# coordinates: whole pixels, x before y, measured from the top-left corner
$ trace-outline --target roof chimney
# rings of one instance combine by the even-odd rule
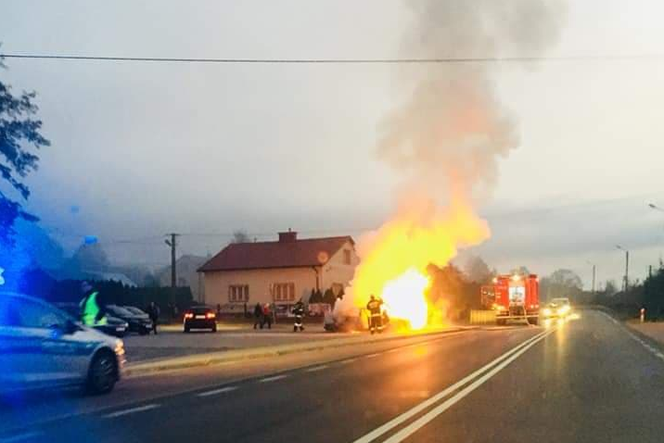
[[[288,232],[279,232],[279,242],[284,242],[282,243],[291,242],[295,242],[297,239],[297,232],[293,231],[289,228]]]

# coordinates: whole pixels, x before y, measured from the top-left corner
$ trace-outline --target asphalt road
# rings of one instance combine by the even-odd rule
[[[447,442],[576,442],[663,441],[664,357],[658,350],[634,336],[602,313],[583,311],[580,319],[544,327],[520,327],[488,331],[476,330],[444,335],[440,337],[317,352],[228,366],[184,371],[125,381],[111,396],[94,398],[56,398],[26,399],[23,408],[0,414],[0,441],[181,442],[368,442],[372,441]],[[42,404],[52,402],[61,406],[49,409]],[[58,411],[68,412],[58,418]]]

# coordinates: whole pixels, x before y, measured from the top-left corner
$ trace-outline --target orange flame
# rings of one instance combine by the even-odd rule
[[[362,261],[356,269],[352,285],[355,305],[359,307],[364,307],[371,295],[380,295],[386,303],[386,309],[390,317],[408,321],[412,329],[421,329],[427,325],[428,319],[442,317],[434,310],[441,309],[428,304],[425,293],[430,281],[425,273],[428,265],[444,266],[457,255],[458,248],[479,244],[490,236],[487,223],[475,215],[471,207],[461,198],[454,199],[448,208],[440,210],[431,199],[418,198],[409,200],[401,205],[396,215],[377,230],[360,239],[357,248]]]

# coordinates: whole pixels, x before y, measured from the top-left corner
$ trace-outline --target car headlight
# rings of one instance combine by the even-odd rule
[[[546,308],[543,310],[543,314],[546,316],[550,316],[552,313],[552,312],[550,308]]]
[[[560,315],[565,315],[569,310],[570,309],[569,306],[563,306],[557,310],[559,316]]]

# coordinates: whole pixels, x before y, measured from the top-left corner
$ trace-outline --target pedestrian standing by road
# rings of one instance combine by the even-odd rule
[[[272,316],[272,311],[269,303],[265,303],[263,306],[263,320],[261,324],[261,330],[266,322],[269,330],[270,329],[271,329],[273,319]]]
[[[262,321],[263,312],[262,308],[259,302],[255,305],[254,312],[254,322],[253,329],[257,329],[257,325],[258,327],[260,324],[261,330],[263,327],[263,319]]]
[[[149,306],[148,309],[148,314],[152,322],[152,326],[154,334],[156,335],[158,334],[157,327],[158,322],[160,313],[160,308],[156,305],[154,301],[152,301]]]
[[[293,328],[293,332],[304,331],[303,320],[305,313],[305,309],[304,304],[300,299],[294,306],[292,311],[295,317],[294,325]]]

